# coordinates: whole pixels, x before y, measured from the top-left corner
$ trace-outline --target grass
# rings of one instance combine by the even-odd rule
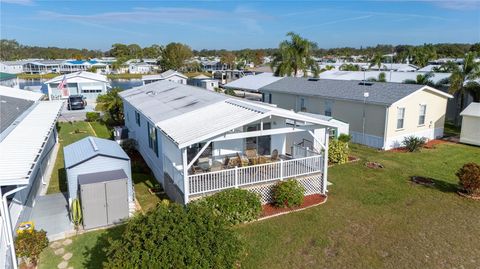
[[[413,153],[380,152],[366,147],[352,145],[353,154],[361,158],[359,162],[336,166],[329,168],[329,179],[333,184],[329,189],[329,197],[326,204],[262,221],[241,225],[235,228],[246,243],[248,254],[242,264],[242,268],[307,268],[314,267],[339,268],[475,268],[479,263],[480,248],[475,238],[480,238],[480,213],[480,202],[466,199],[456,194],[456,170],[467,162],[480,160],[480,148],[456,144],[441,144],[434,149]],[[109,230],[76,236],[72,246],[75,259],[71,264],[75,268],[93,268],[106,258],[101,250],[98,255],[93,252],[106,244],[105,238],[109,236],[119,236],[119,230]],[[412,184],[408,178],[415,175],[435,178],[436,187],[426,187]],[[48,250],[42,254],[40,268],[50,268],[52,260],[59,260]],[[375,170],[366,168],[363,164],[367,161],[381,162],[386,168]],[[137,199],[142,199],[137,189]]]
[[[18,74],[17,77],[21,79],[51,79],[60,75],[60,74],[55,73],[41,74],[28,74],[24,73],[22,74]]]
[[[445,135],[450,136],[459,136],[461,131],[461,127],[457,126],[451,122],[446,122],[445,124],[444,131]]]
[[[112,79],[141,79],[143,75],[144,74],[134,74],[126,73],[124,74],[109,74],[108,73],[107,78]]]

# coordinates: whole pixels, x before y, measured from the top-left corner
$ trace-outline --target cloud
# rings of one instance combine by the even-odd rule
[[[85,21],[94,22],[96,26],[118,25],[118,23],[144,24],[161,23],[186,26],[206,31],[217,32],[227,32],[227,30],[222,28],[225,22],[232,22],[232,18],[244,26],[247,30],[262,32],[258,19],[268,17],[249,9],[239,7],[231,12],[219,11],[209,9],[191,8],[165,7],[149,9],[141,7],[138,7],[128,11],[116,12],[107,12],[91,14],[68,14],[49,11],[41,11],[39,14],[41,18],[51,20],[65,20],[80,23],[84,23]],[[213,23],[213,26],[209,26],[208,23]]]
[[[20,5],[32,5],[34,4],[33,0],[1,0],[0,2],[3,3],[13,4]]]

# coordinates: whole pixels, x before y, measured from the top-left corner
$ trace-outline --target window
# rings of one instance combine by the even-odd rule
[[[269,102],[267,103],[272,104],[272,95],[273,94],[269,93]]]
[[[397,129],[403,129],[404,127],[404,120],[405,112],[405,108],[397,108]]]
[[[137,111],[135,111],[135,120],[138,126],[141,126],[140,121],[140,113]]]
[[[419,125],[424,125],[425,123],[426,109],[426,105],[420,105],[419,112],[418,126]]]
[[[307,110],[306,105],[306,101],[304,97],[300,97],[300,111],[306,112]]]
[[[332,112],[333,102],[334,101],[328,100],[325,101],[325,106],[324,115],[327,116],[332,116]]]
[[[148,143],[150,148],[153,149],[154,152],[157,157],[158,157],[158,138],[157,131],[155,126],[151,126],[149,122],[147,122],[148,138]]]

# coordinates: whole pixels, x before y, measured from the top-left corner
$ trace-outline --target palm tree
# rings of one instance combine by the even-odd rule
[[[274,58],[271,64],[271,67],[274,71],[276,76],[297,76],[300,70],[306,78],[310,70],[316,78],[319,74],[319,68],[312,56],[313,51],[316,47],[316,44],[292,32],[286,34],[291,39],[280,42],[278,51],[274,54]]]
[[[415,84],[424,85],[433,86],[436,84],[430,79],[435,75],[431,72],[429,72],[423,75],[421,74],[417,75],[416,80],[408,79],[404,80],[403,83],[410,84]]]
[[[123,106],[123,102],[121,98],[118,93],[122,90],[118,88],[114,88],[106,94],[97,96],[97,109],[107,113],[113,122],[118,124],[122,124],[124,119]]]
[[[374,55],[370,62],[370,63],[369,67],[372,68],[370,67],[378,66],[378,69],[381,69],[382,65],[383,58],[382,54],[378,53]]]
[[[449,65],[448,68],[452,69],[451,75],[449,79],[450,83],[449,92],[452,94],[458,95],[460,99],[460,102],[458,102],[457,109],[457,115],[464,106],[465,98],[465,94],[470,94],[473,98],[473,102],[480,102],[480,84],[477,80],[480,76],[480,62],[475,62],[476,55],[474,52],[470,52],[465,55],[462,68],[457,65]]]

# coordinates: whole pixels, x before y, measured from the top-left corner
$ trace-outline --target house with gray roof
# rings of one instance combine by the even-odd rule
[[[350,124],[350,132],[353,142],[387,150],[393,148],[400,147],[404,138],[408,136],[415,136],[433,139],[443,136],[443,132],[447,102],[452,96],[434,88],[424,85],[357,81],[351,80],[340,80],[286,77],[265,86],[260,89],[262,93],[264,102],[276,104],[280,107],[296,111],[302,111],[330,116]]]
[[[170,69],[160,74],[152,75],[146,75],[142,76],[142,80],[144,85],[158,81],[165,80],[174,82],[182,84],[187,84],[187,81],[188,77],[181,73],[177,71],[173,70]]]

